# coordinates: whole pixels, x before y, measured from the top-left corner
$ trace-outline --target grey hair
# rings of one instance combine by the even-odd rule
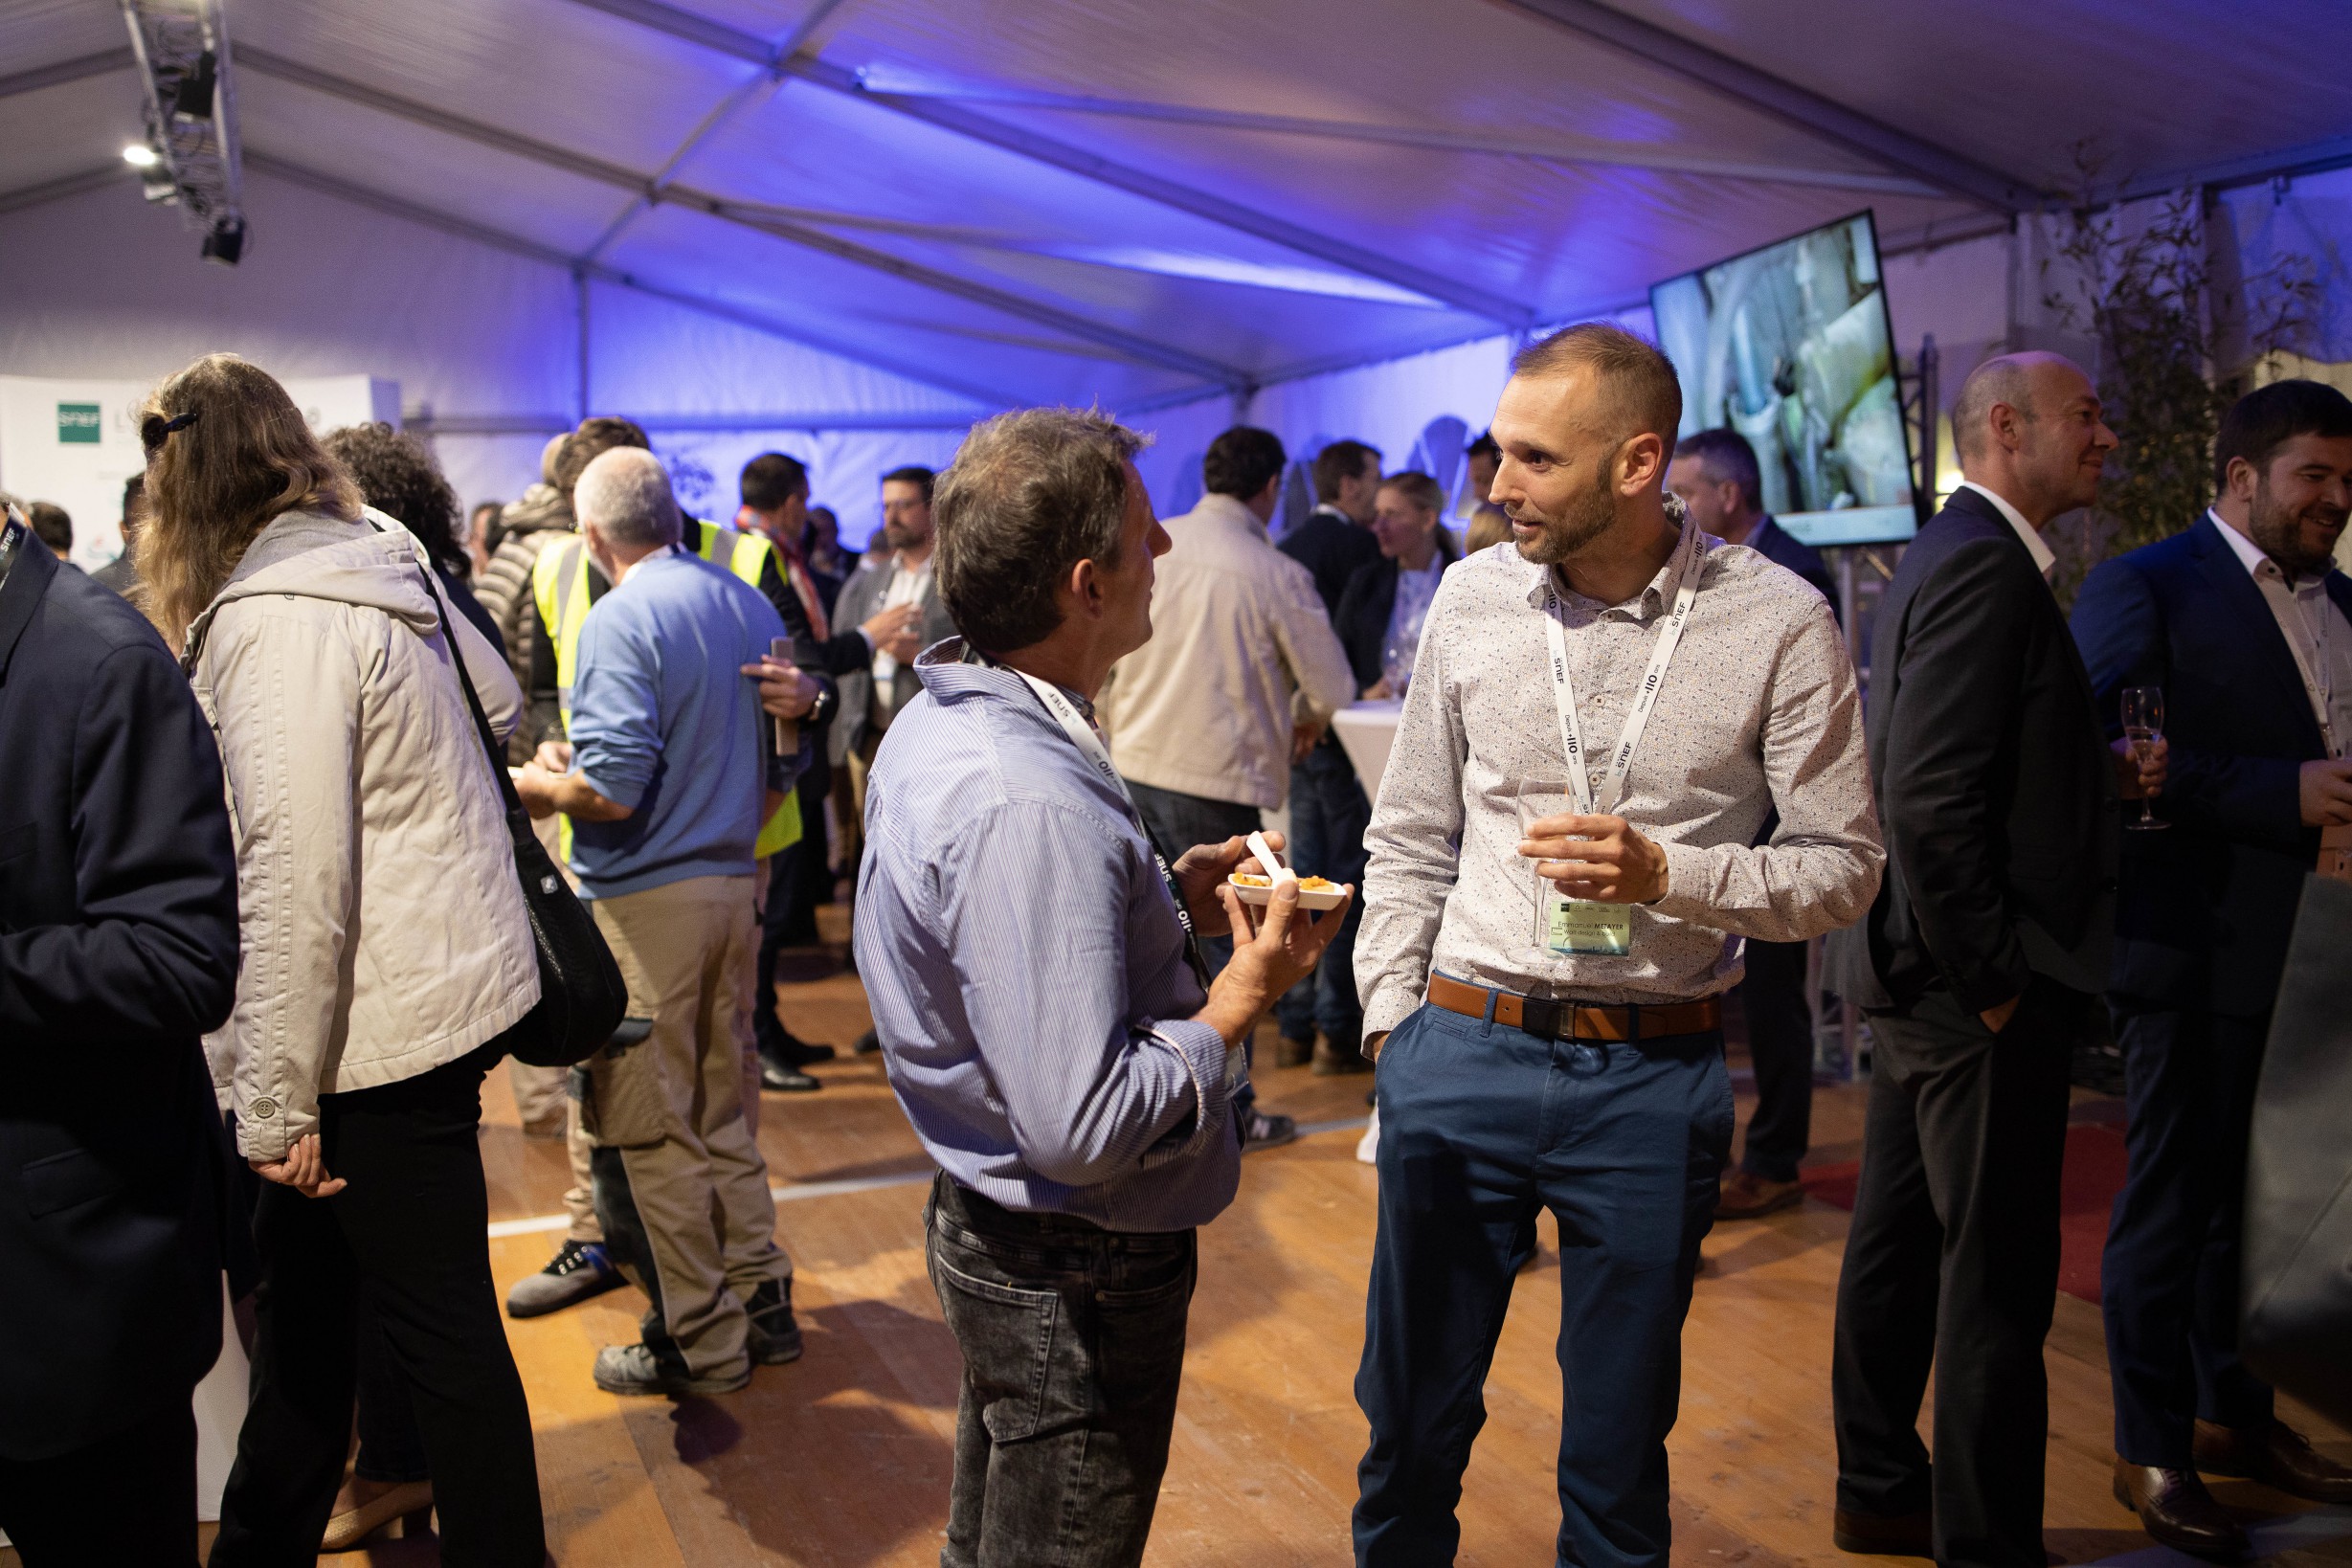
[[[1037,407],[996,416],[974,427],[937,484],[934,506],[939,594],[960,634],[982,653],[1004,654],[1029,647],[1052,635],[1061,621],[1055,592],[1081,559],[1114,568],[1118,564],[1127,496],[1127,466],[1149,439],[1097,412]]]
[[[678,543],[681,531],[680,513],[666,474],[655,454],[638,447],[616,447],[596,456],[582,472],[573,498],[574,512],[584,526],[594,526],[609,542],[632,549],[658,548]]]

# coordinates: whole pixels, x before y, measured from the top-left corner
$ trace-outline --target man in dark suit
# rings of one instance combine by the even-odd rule
[[[2352,506],[2352,400],[2318,382],[2282,380],[2242,397],[2223,420],[2215,447],[2216,503],[2184,532],[2103,564],[2087,580],[2072,617],[2100,711],[2113,733],[2122,688],[2161,687],[2174,760],[2160,810],[2172,831],[2125,833],[2110,997],[2128,1079],[2130,1176],[2115,1205],[2102,1267],[2103,1309],[2116,1414],[2116,1488],[2158,1541],[2193,1554],[2234,1558],[2249,1545],[2239,1525],[2207,1492],[2197,1471],[2253,1476],[2292,1494],[2325,1502],[2352,1502],[2352,1471],[2322,1457],[2274,1417],[2272,1393],[2236,1356],[2245,1173],[2253,1098],[2303,877],[2321,856],[2322,832],[2352,820],[2352,585],[2330,558]]]
[[[1382,559],[1373,529],[1382,454],[1364,442],[1343,438],[1323,446],[1310,466],[1318,504],[1309,517],[1282,537],[1278,548],[1310,570],[1328,616],[1335,622],[1341,598],[1355,573]],[[1370,820],[1371,804],[1337,737],[1328,730],[1302,732],[1293,763],[1289,795],[1289,853],[1299,864],[1338,881],[1359,881],[1365,855],[1360,842]],[[1278,1066],[1312,1062],[1321,1073],[1360,1070],[1360,1008],[1355,1005],[1352,967],[1354,929],[1351,923],[1332,944],[1318,972],[1291,988],[1276,1004]],[[1355,907],[1348,920],[1358,921],[1361,907]]]
[[[1740,1162],[1722,1181],[1716,1212],[1718,1221],[1760,1218],[1803,1202],[1798,1168],[1808,1147],[1814,1057],[1813,1010],[1805,990],[1807,945],[1749,940],[1744,946],[1745,975],[1736,990],[1744,1013],[1757,1095]],[[1705,533],[1756,550],[1803,579],[1837,610],[1839,596],[1819,553],[1782,529],[1762,508],[1760,473],[1753,446],[1735,430],[1714,428],[1681,438],[1669,470],[1668,484]],[[1776,814],[1759,829],[1759,842],[1768,840],[1780,822]]]
[[[1876,616],[1867,731],[1890,868],[1866,920],[1832,938],[1834,987],[1868,1012],[1875,1043],[1859,1188],[1837,1299],[1832,1395],[1840,1465],[1833,1537],[1844,1551],[1931,1555],[1945,1568],[2039,1568],[2048,1391],[2041,1349],[2052,1316],[2059,1251],[2059,1189],[2072,1046],[2107,974],[2120,759],[2110,753],[2082,662],[2044,574],[2052,561],[2038,530],[2094,499],[2103,459],[2116,444],[2088,378],[2061,356],[2028,352],[1987,360],[1964,382],[1951,416],[1965,482],[1906,550]],[[1932,1359],[1936,1379],[1933,1471],[1915,1424]],[[2133,776],[2135,791],[2162,784],[2162,750]]]
[[[122,597],[56,561],[13,516],[0,519],[0,1524],[27,1563],[195,1563],[195,1432],[189,1396],[219,1351],[225,1150],[200,1037],[229,1017],[238,959],[235,863],[214,740],[185,679],[152,628]]]

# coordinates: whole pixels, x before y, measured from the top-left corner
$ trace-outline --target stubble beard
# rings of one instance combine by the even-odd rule
[[[2249,532],[2256,546],[2279,565],[2290,580],[2324,571],[2333,560],[2329,552],[2313,553],[2304,548],[2300,533],[2301,514],[2291,512],[2274,501],[2266,483],[2259,483],[2249,511]]]
[[[1606,531],[1617,521],[1613,499],[1604,487],[1599,485],[1575,499],[1561,517],[1542,523],[1539,534],[1534,539],[1516,543],[1522,558],[1532,563],[1552,568],[1565,561]]]

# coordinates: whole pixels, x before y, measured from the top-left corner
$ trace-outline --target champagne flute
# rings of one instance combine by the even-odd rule
[[[2135,762],[2146,763],[2162,732],[2163,700],[2161,686],[2134,686],[2121,690],[2121,713],[2124,729]],[[2153,817],[2152,797],[2143,793],[2139,819],[2124,823],[2126,830],[2160,830],[2169,828],[2169,822]]]
[[[1522,779],[1515,792],[1521,839],[1534,838],[1533,827],[1540,819],[1572,812],[1575,808],[1570,787],[1565,778],[1537,776]],[[1529,860],[1521,862],[1525,871],[1533,877],[1534,897],[1531,932],[1532,956],[1548,963],[1557,956],[1551,945],[1551,900],[1544,896],[1556,889],[1534,870],[1538,862]]]

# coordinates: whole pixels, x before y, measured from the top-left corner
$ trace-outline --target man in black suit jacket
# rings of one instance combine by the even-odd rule
[[[1803,1202],[1798,1168],[1809,1145],[1814,1043],[1812,1004],[1804,990],[1808,945],[1748,940],[1744,948],[1745,975],[1736,989],[1744,1013],[1757,1094],[1740,1163],[1723,1177],[1715,1214],[1720,1221],[1758,1218]],[[1667,486],[1683,500],[1691,519],[1708,534],[1751,549],[1803,579],[1837,610],[1837,591],[1819,553],[1788,533],[1762,508],[1760,470],[1752,445],[1736,431],[1714,428],[1681,438],[1669,470]],[[1780,822],[1775,813],[1759,830],[1758,842],[1767,842]]]
[[[1366,443],[1345,438],[1326,445],[1317,455],[1311,468],[1318,504],[1306,519],[1284,535],[1277,547],[1310,570],[1328,615],[1335,615],[1340,598],[1355,572],[1380,556],[1371,529],[1381,475],[1381,452]]]
[[[218,1355],[225,1176],[222,1130],[200,1041],[231,1012],[238,953],[235,869],[219,759],[205,717],[157,634],[124,599],[57,562],[14,520],[0,521],[0,1524],[28,1563],[195,1562],[195,1433],[189,1395]]]
[[[2272,1391],[2237,1359],[2244,1181],[2253,1097],[2303,878],[2320,857],[2322,829],[2352,822],[2352,583],[2330,560],[2352,505],[2352,401],[2320,383],[2283,380],[2246,395],[2225,416],[2215,447],[2216,504],[2184,532],[2101,565],[2087,581],[2072,616],[2101,713],[2113,722],[2124,687],[2161,687],[2174,760],[2161,813],[2173,831],[2125,833],[2110,998],[2128,1076],[2130,1176],[2115,1206],[2102,1266],[2103,1308],[2116,1413],[2117,1486],[2157,1540],[2191,1553],[2235,1558],[2248,1547],[2242,1529],[2208,1494],[2197,1471],[2251,1476],[2316,1502],[2352,1502],[2352,1471],[2319,1455],[2274,1417]]]
[[[2059,514],[2092,503],[2104,457],[2116,444],[2088,378],[2059,355],[2027,353],[1987,360],[1963,384],[1952,418],[1966,482],[1907,549],[1876,615],[1867,734],[1890,860],[1881,893],[1864,922],[1831,939],[1836,990],[1868,1011],[1875,1042],[1860,1182],[1837,1300],[1832,1395],[1840,1462],[1834,1538],[1843,1550],[1931,1555],[1945,1568],[2039,1568],[2048,1393],[2041,1348],[2051,1320],[2059,1258],[2058,1206],[2072,1049],[2104,983],[2111,930],[2118,759],[2109,751],[2084,666],[2044,574],[2051,561],[2038,532]],[[1915,1424],[1932,1359],[1936,1377],[1934,1469]],[[2134,788],[2161,785],[2161,748]]]

